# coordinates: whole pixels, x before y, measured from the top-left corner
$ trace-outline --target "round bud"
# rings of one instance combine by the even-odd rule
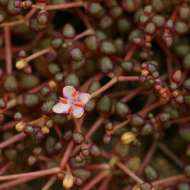
[[[157,27],[160,27],[164,25],[165,21],[164,17],[159,15],[155,15],[152,20]]]
[[[51,43],[52,47],[56,49],[61,47],[63,43],[63,40],[60,38],[55,38],[53,39],[52,39]]]
[[[89,2],[86,7],[87,11],[92,15],[100,17],[98,16],[101,16],[104,12],[104,10],[100,3],[96,2]]]
[[[106,29],[110,27],[111,27],[111,26],[113,22],[112,18],[110,16],[106,15],[104,16],[100,19],[100,23],[99,24],[102,29]]]
[[[39,96],[36,94],[27,94],[24,96],[24,100],[23,100],[25,105],[29,107],[31,107],[36,106],[39,102]]]
[[[97,30],[96,33],[97,40],[101,41],[106,39],[107,38],[107,34],[101,30]]]
[[[73,73],[70,73],[65,79],[65,85],[70,85],[75,87],[79,85],[79,79],[77,75]]]
[[[121,38],[116,38],[114,41],[114,46],[116,47],[117,53],[118,53],[122,54],[124,50],[124,40]]]
[[[54,151],[59,151],[63,149],[63,144],[62,146],[61,142],[57,142],[55,145],[54,149],[56,150]]]
[[[60,72],[58,73],[56,73],[55,76],[54,76],[56,81],[62,81],[64,77],[64,74]]]
[[[13,91],[17,90],[18,87],[18,83],[16,78],[12,75],[7,75],[4,80],[4,88],[8,91]]]
[[[151,184],[144,182],[146,183],[141,184],[140,186],[141,190],[152,190],[153,189]]]
[[[30,157],[29,155],[28,161],[27,159],[29,166],[31,166],[35,164],[37,160],[35,156],[31,155]]]
[[[160,113],[159,116],[159,118],[161,122],[165,122],[169,121],[170,117],[170,114],[168,113]]]
[[[20,77],[20,79],[19,84],[21,88],[26,89],[30,89],[37,86],[39,83],[39,78],[37,76],[30,74],[22,74]]]
[[[65,38],[73,38],[74,37],[76,33],[74,27],[70,24],[65,24],[62,30],[62,33]]]
[[[102,53],[110,55],[115,53],[116,51],[116,49],[113,43],[109,41],[102,41],[102,43],[100,45],[100,50]]]
[[[96,105],[96,101],[94,99],[90,99],[92,100],[89,100],[85,106],[85,110],[89,112],[93,111]]]
[[[137,11],[138,9],[141,5],[141,0],[122,0],[122,7],[123,7],[125,11],[129,12],[129,13]]]
[[[97,109],[101,112],[105,113],[109,113],[111,110],[112,106],[112,102],[110,98],[111,97],[105,96],[104,96],[100,98],[97,104]]]
[[[48,15],[47,11],[40,11],[37,15],[37,17],[36,17],[39,24],[44,25],[46,25],[48,21]]]
[[[73,132],[73,141],[78,144],[81,144],[84,140],[84,138],[82,134],[80,133],[75,132],[74,134]]]
[[[76,48],[74,48],[69,51],[71,52],[69,52],[72,59],[72,60],[77,61],[81,61],[83,58],[83,54],[81,50],[82,49]]]
[[[185,5],[183,5],[179,7],[179,15],[181,19],[185,20],[189,19],[190,14],[190,10],[189,6]]]
[[[135,172],[138,171],[139,168],[141,163],[141,159],[137,156],[134,156],[132,157],[128,160],[127,167],[131,170]]]
[[[185,22],[179,21],[175,23],[175,29],[177,33],[182,34],[187,33],[188,29],[188,26]]]
[[[35,131],[33,127],[34,126],[28,125],[26,125],[24,129],[24,132],[27,134],[32,135]]]
[[[156,171],[153,167],[149,165],[149,167],[148,165],[145,169],[145,174],[146,176],[149,181],[153,181],[157,179],[158,177],[158,175]]]
[[[42,89],[40,90],[40,94],[43,96],[45,96],[49,94],[50,92],[50,88],[47,86],[46,86],[42,87]]]
[[[53,127],[54,123],[53,124],[53,120],[49,119],[46,123],[46,126],[49,128]]]
[[[93,81],[90,86],[89,89],[89,93],[92,93],[99,89],[101,86],[99,81]]]
[[[180,44],[176,44],[174,47],[174,49],[177,55],[181,56],[179,57],[184,57],[190,52],[190,48],[189,44],[183,43],[178,43]]]
[[[147,123],[142,127],[141,132],[141,134],[144,136],[152,134],[153,130],[153,128],[152,124],[148,123]]]
[[[153,22],[149,22],[145,27],[145,32],[150,33],[148,34],[152,34],[156,31],[156,27],[154,23]]]
[[[97,40],[95,36],[89,36],[85,38],[85,44],[91,51],[92,49],[92,51],[97,49],[98,43],[97,45]]]
[[[122,34],[127,34],[125,33],[129,31],[131,27],[131,23],[125,18],[120,18],[119,20],[118,18],[117,25],[118,31]]]
[[[134,114],[131,119],[131,121],[130,121],[133,126],[138,126],[136,127],[143,125],[144,121],[142,117],[136,114]]]
[[[110,11],[110,15],[113,16],[111,17],[115,19],[121,16],[123,11],[121,7],[117,6],[113,6]]]
[[[130,111],[128,106],[123,102],[120,101],[116,103],[116,113],[121,116],[124,117],[126,117],[129,113]]]
[[[101,71],[105,73],[109,72],[113,70],[113,64],[110,58],[108,57],[102,57],[99,62],[100,63],[100,67]]]
[[[60,68],[57,64],[53,63],[49,63],[51,64],[48,64],[48,69],[51,74],[55,74],[59,72],[60,72]]]
[[[55,101],[53,100],[49,100],[47,101],[46,101],[42,104],[41,109],[42,111],[47,113],[52,111],[53,106],[55,105]]]
[[[100,150],[97,146],[93,145],[90,147],[90,152],[92,156],[96,156],[95,157],[100,155],[101,151]]]
[[[132,71],[133,67],[134,67],[134,63],[131,61],[123,61],[122,63],[121,61],[121,66],[124,70],[124,71],[128,72]]]
[[[146,14],[150,14],[152,12],[153,8],[151,5],[147,5],[144,7],[144,11]]]

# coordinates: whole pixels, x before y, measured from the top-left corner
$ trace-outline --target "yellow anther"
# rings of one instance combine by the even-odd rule
[[[28,63],[27,62],[25,59],[22,59],[16,62],[16,68],[18,69],[22,69],[27,66]]]
[[[63,180],[62,184],[65,189],[69,189],[73,186],[74,182],[74,178],[72,174],[70,173],[66,173]]]
[[[57,87],[57,83],[53,80],[50,80],[48,83],[49,87],[53,89]]]
[[[134,142],[138,139],[136,139],[136,135],[132,132],[128,132],[124,133],[121,137],[121,140],[123,144],[129,144]]]
[[[148,76],[149,72],[148,70],[144,69],[141,71],[141,75],[144,76]]]
[[[50,132],[49,128],[45,126],[46,127],[42,127],[41,130],[43,134],[48,134]]]
[[[21,121],[22,122],[18,122],[15,127],[15,128],[18,132],[22,132],[24,129],[26,125],[25,122]]]

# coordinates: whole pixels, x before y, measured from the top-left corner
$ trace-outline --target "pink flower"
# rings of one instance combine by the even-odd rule
[[[60,97],[59,102],[53,106],[52,111],[59,114],[65,113],[63,114],[70,114],[74,116],[76,118],[80,118],[84,113],[84,108],[85,104],[89,101],[90,97],[90,94],[81,92],[78,92],[74,87],[70,86],[65,86],[63,89],[63,97]]]

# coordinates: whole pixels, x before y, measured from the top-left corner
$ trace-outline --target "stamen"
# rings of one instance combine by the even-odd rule
[[[74,105],[80,107],[84,107],[84,104],[81,102],[77,101],[73,103]]]
[[[59,97],[60,102],[64,103],[65,104],[69,103],[68,102],[68,100],[62,97]]]
[[[73,97],[77,98],[78,94],[79,95],[78,91],[75,90],[72,95]]]

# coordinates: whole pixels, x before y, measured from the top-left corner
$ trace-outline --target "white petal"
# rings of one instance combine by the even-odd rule
[[[56,104],[55,104],[52,109],[53,111],[54,112],[59,114],[64,113],[68,113],[71,106],[70,104],[65,104],[60,102]]]
[[[75,92],[77,92],[75,88],[71,86],[65,86],[63,89],[63,96],[70,99],[73,99],[75,94],[77,93]]]
[[[72,115],[76,118],[80,118],[84,113],[84,108],[83,107],[73,106]]]
[[[79,94],[79,98],[78,96],[79,101],[83,103],[84,104],[85,104],[89,101],[90,97],[90,94],[86,93],[82,93],[84,92],[80,93]]]

